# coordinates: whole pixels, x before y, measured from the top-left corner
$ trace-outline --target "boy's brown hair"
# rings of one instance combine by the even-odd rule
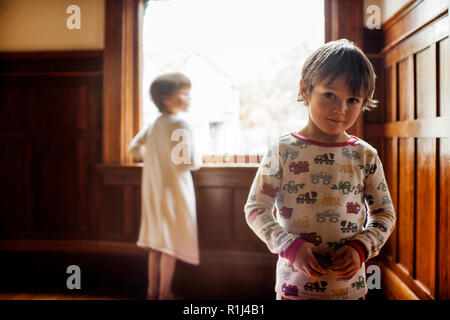
[[[302,68],[301,77],[305,88],[307,88],[308,95],[313,91],[314,85],[328,79],[327,85],[331,84],[339,75],[345,74],[347,84],[355,95],[363,94],[364,100],[362,104],[362,110],[371,110],[377,106],[378,101],[373,99],[375,89],[376,77],[372,64],[366,56],[354,43],[345,39],[341,39],[336,41],[328,42],[318,49],[307,59]],[[297,101],[304,101],[300,93]]]
[[[150,94],[153,101],[161,113],[165,110],[164,99],[169,97],[173,95],[179,90],[186,87],[191,88],[191,82],[189,78],[183,74],[178,72],[163,74],[154,79],[150,86]]]

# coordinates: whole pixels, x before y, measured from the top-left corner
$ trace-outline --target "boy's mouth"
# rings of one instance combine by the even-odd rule
[[[345,121],[341,120],[337,120],[328,118],[326,119],[336,123],[342,123]]]

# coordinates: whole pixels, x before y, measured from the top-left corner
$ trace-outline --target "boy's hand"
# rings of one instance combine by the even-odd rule
[[[331,259],[331,263],[330,270],[340,279],[344,280],[348,280],[352,278],[356,273],[359,269],[361,264],[361,260],[358,252],[350,246],[346,245],[336,251],[336,252]]]
[[[323,277],[326,273],[326,272],[319,264],[313,255],[315,254],[324,256],[325,254],[313,244],[309,242],[305,242],[300,248],[296,256],[293,264],[295,268],[299,270],[303,273],[310,278],[315,279],[319,279]]]

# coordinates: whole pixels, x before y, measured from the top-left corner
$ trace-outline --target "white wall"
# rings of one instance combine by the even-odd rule
[[[0,0],[0,51],[20,51],[79,50],[100,49],[104,48],[104,0]],[[79,6],[81,10],[81,29],[75,29],[71,30],[67,28],[66,21],[70,15],[66,11],[67,7],[74,4]]]

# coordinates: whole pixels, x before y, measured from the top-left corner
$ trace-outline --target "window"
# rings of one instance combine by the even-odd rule
[[[300,128],[307,122],[307,110],[297,99],[301,67],[307,56],[324,43],[324,1],[298,0],[179,0],[166,1],[149,1],[144,17],[143,28],[143,124],[154,120],[160,114],[151,101],[148,90],[151,81],[162,73],[178,71],[185,73],[192,81],[190,117],[204,140],[202,152],[206,155],[259,155],[265,153],[269,143],[281,135]]]

